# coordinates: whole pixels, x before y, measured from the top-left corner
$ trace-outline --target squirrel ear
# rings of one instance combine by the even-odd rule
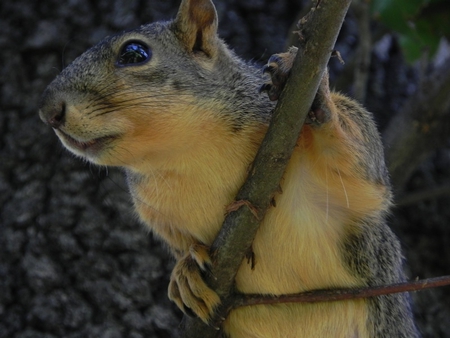
[[[195,52],[203,52],[211,57],[216,53],[218,40],[217,35],[218,20],[216,10],[211,0],[182,0],[178,13],[174,22],[174,31],[180,40],[185,46],[188,51]]]

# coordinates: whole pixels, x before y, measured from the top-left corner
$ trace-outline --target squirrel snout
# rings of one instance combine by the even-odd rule
[[[40,108],[39,113],[41,120],[52,127],[52,128],[57,129],[65,123],[66,109],[66,104],[62,101],[48,104],[44,101]]]

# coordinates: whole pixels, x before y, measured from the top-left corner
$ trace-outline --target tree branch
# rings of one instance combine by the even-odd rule
[[[408,180],[416,168],[426,157],[430,152],[443,144],[450,134],[450,57],[445,62],[426,77],[421,83],[415,95],[411,96],[403,106],[401,110],[390,122],[383,135],[386,146],[386,158],[394,188],[398,193],[402,191]]]
[[[426,289],[446,286],[450,285],[450,276],[439,277],[413,281],[381,286],[366,287],[323,290],[317,290],[296,294],[276,296],[270,295],[248,294],[236,294],[233,301],[232,308],[236,308],[246,306],[268,304],[291,303],[293,302],[297,303],[301,302],[305,303],[328,302],[374,297],[383,295],[406,292],[419,291]]]
[[[256,157],[247,180],[238,193],[235,201],[247,201],[236,211],[230,212],[227,216],[220,232],[211,248],[213,259],[212,278],[207,278],[207,283],[219,294],[225,306],[233,288],[234,279],[239,267],[251,245],[259,225],[267,210],[273,197],[278,189],[280,181],[297,140],[307,114],[310,109],[351,0],[318,0],[310,13],[301,22],[301,44],[289,78],[277,104],[269,128]],[[199,319],[185,318],[184,337],[215,337],[218,332],[204,324]],[[256,209],[257,217],[253,214]]]

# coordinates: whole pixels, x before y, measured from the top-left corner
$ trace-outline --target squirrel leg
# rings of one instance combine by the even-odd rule
[[[209,248],[201,244],[193,244],[187,254],[177,262],[172,272],[168,292],[169,299],[175,302],[178,307],[185,313],[189,315],[192,311],[196,315],[203,321],[208,324],[213,317],[215,310],[220,303],[220,298],[214,291],[207,286],[202,277],[202,273],[210,273],[211,261],[209,254]]]
[[[261,91],[267,92],[269,98],[273,101],[278,99],[283,89],[289,75],[298,50],[296,47],[290,47],[288,51],[284,53],[275,54],[270,57],[266,66],[262,70],[270,75],[270,81],[265,84],[261,87]],[[319,125],[328,121],[331,117],[331,112],[329,108],[330,102],[330,94],[328,76],[328,70],[326,69],[320,84],[315,98],[312,105],[311,110],[308,115],[305,123],[315,125]]]

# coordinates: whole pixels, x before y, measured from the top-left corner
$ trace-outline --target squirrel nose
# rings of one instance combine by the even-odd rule
[[[66,105],[63,101],[58,103],[48,104],[43,104],[39,112],[40,118],[46,123],[52,127],[52,128],[57,129],[65,123],[66,111]]]
[[[59,107],[59,109],[53,110],[47,120],[47,123],[52,127],[56,129],[63,125],[65,121],[66,109],[65,104],[61,103]]]

